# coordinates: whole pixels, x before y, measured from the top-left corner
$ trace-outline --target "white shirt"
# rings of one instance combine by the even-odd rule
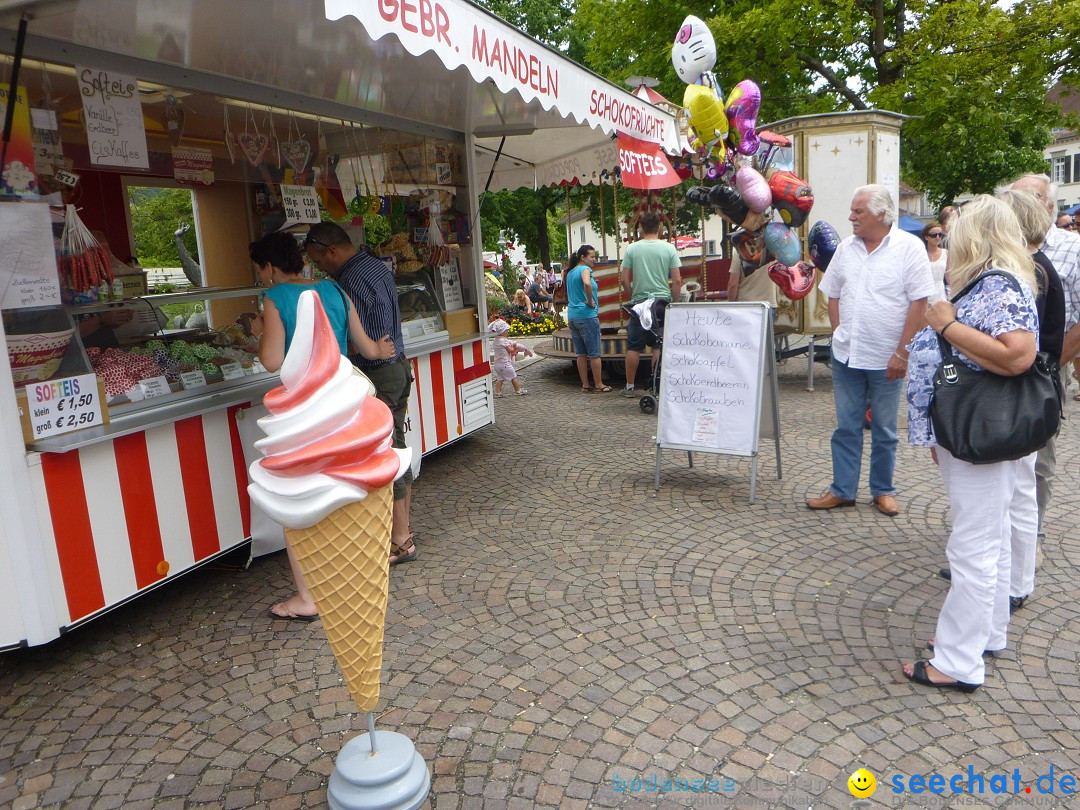
[[[1052,226],[1047,234],[1041,249],[1053,265],[1061,280],[1065,298],[1065,327],[1067,331],[1080,321],[1080,235]]]
[[[863,239],[855,236],[848,237],[839,245],[818,288],[828,299],[839,299],[840,322],[831,339],[834,358],[854,368],[865,370],[884,370],[899,342],[911,302],[932,296],[936,292],[925,248],[920,239],[899,229],[894,225],[878,247],[868,255]]]
[[[942,247],[938,260],[930,261],[931,274],[937,290],[936,293],[941,298],[946,298],[945,277],[948,251]]]

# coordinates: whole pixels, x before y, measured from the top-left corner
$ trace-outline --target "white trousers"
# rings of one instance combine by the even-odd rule
[[[1040,516],[1037,494],[1036,461],[1038,453],[1034,453],[1018,461],[1017,478],[1009,513],[1011,528],[1011,554],[1010,595],[1026,597],[1033,592],[1035,584],[1035,565]]]
[[[952,511],[952,530],[945,550],[952,574],[951,586],[939,615],[936,632],[935,654],[930,663],[943,674],[967,683],[982,684],[985,678],[983,650],[1005,648],[1007,641],[1011,556],[1011,530],[1010,511],[1020,461],[975,465],[955,458],[940,445],[937,449],[939,465]]]

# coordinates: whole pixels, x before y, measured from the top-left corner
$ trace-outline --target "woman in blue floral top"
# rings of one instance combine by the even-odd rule
[[[953,527],[945,550],[952,570],[951,586],[938,618],[933,658],[904,665],[903,675],[919,684],[972,692],[985,681],[983,651],[1004,649],[1007,639],[1011,553],[1010,506],[1015,493],[1019,466],[1034,459],[974,465],[954,457],[936,443],[929,415],[933,376],[941,360],[938,334],[952,345],[960,361],[973,368],[1011,377],[1025,372],[1034,361],[1037,348],[1038,319],[1032,291],[1036,289],[1034,267],[1014,212],[1001,201],[984,195],[967,204],[951,225],[947,278],[948,287],[957,292],[990,268],[1007,272],[1020,282],[1022,293],[998,275],[980,281],[956,306],[946,300],[936,302],[926,310],[929,327],[918,333],[909,345],[908,399],[908,431],[910,444],[930,447],[950,500]]]

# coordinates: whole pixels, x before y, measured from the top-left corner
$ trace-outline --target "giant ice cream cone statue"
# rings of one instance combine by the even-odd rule
[[[392,511],[392,483],[409,465],[411,451],[392,449],[393,416],[386,405],[374,397],[371,384],[343,355],[317,294],[306,290],[299,299],[296,326],[291,344],[280,371],[282,385],[266,394],[263,402],[271,414],[258,421],[266,436],[254,445],[265,457],[251,464],[249,495],[264,511],[286,528],[286,534],[317,604],[324,629],[350,691],[362,711],[372,712],[378,700],[388,582],[388,566]]]

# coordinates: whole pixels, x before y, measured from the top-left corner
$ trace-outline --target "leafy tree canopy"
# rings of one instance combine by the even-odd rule
[[[130,210],[137,256],[143,267],[181,267],[179,255],[176,247],[174,233],[182,221],[194,226],[191,190],[181,188],[133,187],[129,190]],[[185,245],[192,258],[198,261],[195,230],[192,226],[183,237]]]
[[[1075,2],[1021,1],[1009,7],[987,0],[731,0],[722,4],[663,0],[579,0],[574,21],[579,31],[593,31],[584,57],[587,65],[617,83],[634,73],[660,78],[659,91],[678,103],[684,89],[670,65],[670,44],[684,15],[692,13],[707,21],[717,42],[718,60],[715,72],[725,92],[743,78],[755,79],[763,91],[762,122],[792,115],[836,110],[882,108],[913,116],[904,126],[902,166],[906,179],[941,202],[965,191],[984,192],[1019,172],[1046,168],[1042,150],[1061,115],[1043,96],[1058,77],[1075,84],[1080,75],[1080,15]]]

